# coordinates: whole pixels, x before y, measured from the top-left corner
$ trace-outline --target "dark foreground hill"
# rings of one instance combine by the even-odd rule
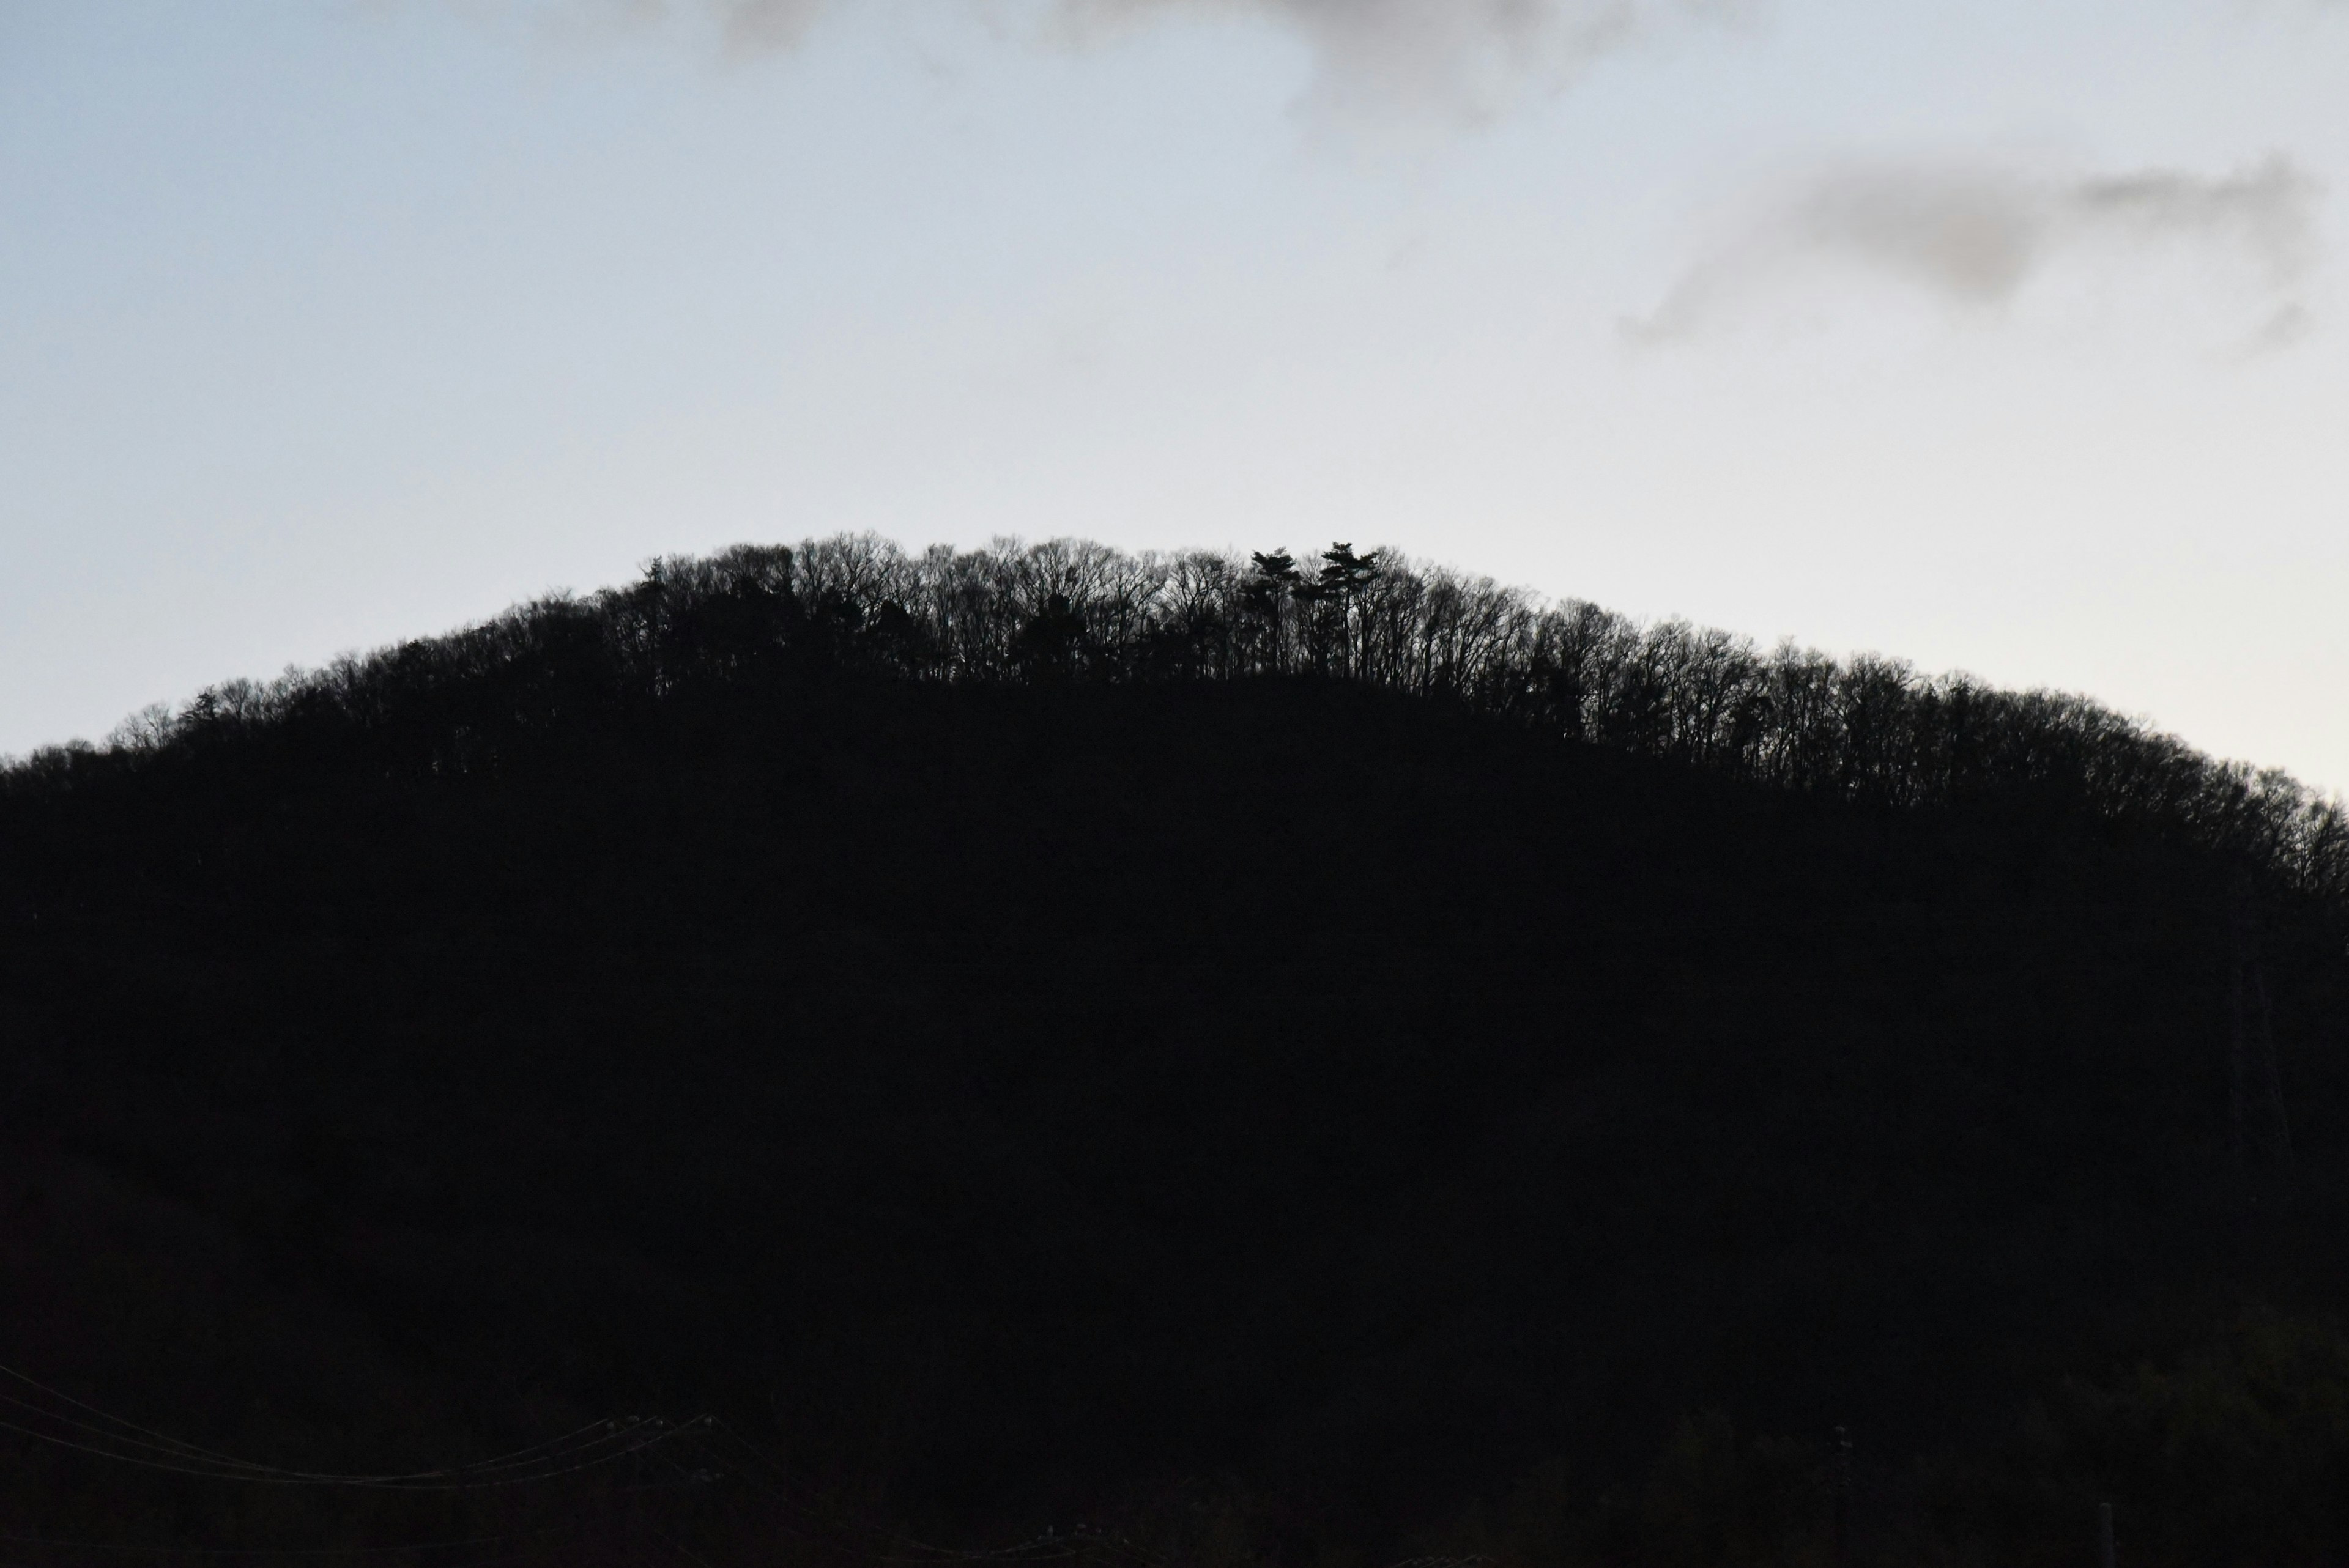
[[[2087,1561],[2097,1501],[2115,1501],[2132,1562],[2340,1562],[2349,1541],[2349,968],[2323,805],[2190,761],[2267,811],[2221,825],[2190,791],[2114,806],[2110,768],[1918,778],[1926,719],[1864,770],[1853,719],[1804,762],[1781,701],[1738,742],[1792,779],[1681,747],[1694,676],[1671,676],[1679,729],[1627,729],[1620,685],[1533,661],[1448,686],[1370,666],[1375,560],[1353,582],[1231,568],[1221,623],[1119,634],[1071,577],[999,609],[1000,670],[942,670],[940,620],[902,594],[829,586],[779,552],[517,620],[265,693],[233,687],[109,750],[36,758],[0,796],[1,1360],[95,1408],[7,1382],[0,1498],[11,1561],[121,1561],[63,1543],[283,1553],[460,1542],[359,1562],[951,1560],[922,1541],[1122,1560],[1379,1563],[1429,1551],[1527,1562],[1825,1561],[1849,1429],[1851,1556]],[[388,1476],[507,1451],[603,1418],[717,1421],[602,1430],[495,1469],[355,1487],[228,1464]]]

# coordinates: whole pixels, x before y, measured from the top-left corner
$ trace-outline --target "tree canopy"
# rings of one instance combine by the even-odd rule
[[[869,534],[654,561],[634,585],[534,602],[479,625],[264,683],[234,681],[127,721],[103,755],[117,766],[253,733],[353,732],[407,765],[462,770],[494,766],[502,750],[568,720],[605,718],[692,686],[742,689],[846,672],[946,684],[1063,681],[1127,684],[1309,676],[1393,688],[1593,743],[1748,780],[1864,804],[1919,808],[1997,803],[2124,824],[2238,856],[2279,885],[2333,901],[2349,899],[2349,814],[2281,770],[2222,760],[2080,695],[2003,689],[1872,654],[1839,660],[1788,643],[1766,651],[1743,636],[1670,619],[1645,625],[1581,600],[1555,601],[1445,568],[1335,543],[1309,576],[1288,553],[1128,552],[1072,539],[914,553]],[[9,789],[36,789],[101,762],[87,748],[41,751],[8,770]]]

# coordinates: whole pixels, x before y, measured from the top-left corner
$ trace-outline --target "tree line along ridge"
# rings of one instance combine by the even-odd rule
[[[1788,643],[1765,652],[1747,637],[1673,619],[1643,624],[1580,599],[1553,600],[1444,567],[1338,542],[1312,561],[1276,552],[1128,552],[1074,539],[910,552],[870,533],[655,560],[627,586],[542,598],[476,625],[262,682],[233,680],[126,720],[100,748],[82,743],[36,751],[0,774],[9,794],[71,788],[77,779],[247,738],[344,738],[391,765],[459,773],[496,768],[501,755],[539,733],[655,708],[683,693],[740,692],[820,676],[859,676],[929,683],[1149,684],[1289,677],[1366,683],[1459,706],[1584,742],[1785,789],[1894,809],[2007,804],[2126,826],[2232,856],[2279,886],[2335,904],[2349,902],[2349,810],[2281,771],[2219,759],[2081,695],[2000,689],[1964,675],[1926,676],[1903,660],[1866,654],[1841,660]]]

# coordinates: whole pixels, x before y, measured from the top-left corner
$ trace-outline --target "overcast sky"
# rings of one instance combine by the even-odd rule
[[[2340,213],[2349,185],[2349,2],[2317,0],[0,0],[0,751],[103,732],[145,703],[479,618],[540,591],[617,582],[652,554],[870,528],[910,544],[1075,533],[1133,547],[1389,545],[1561,596],[2092,695],[2217,751],[2349,787],[2349,305]]]

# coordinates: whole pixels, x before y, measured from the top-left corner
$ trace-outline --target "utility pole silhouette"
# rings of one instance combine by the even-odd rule
[[[2293,1153],[2273,1041],[2271,1001],[2259,954],[2257,910],[2251,874],[2239,872],[2232,893],[2230,920],[2230,1145],[2239,1176],[2249,1181],[2254,1152],[2267,1164],[2289,1170]]]

